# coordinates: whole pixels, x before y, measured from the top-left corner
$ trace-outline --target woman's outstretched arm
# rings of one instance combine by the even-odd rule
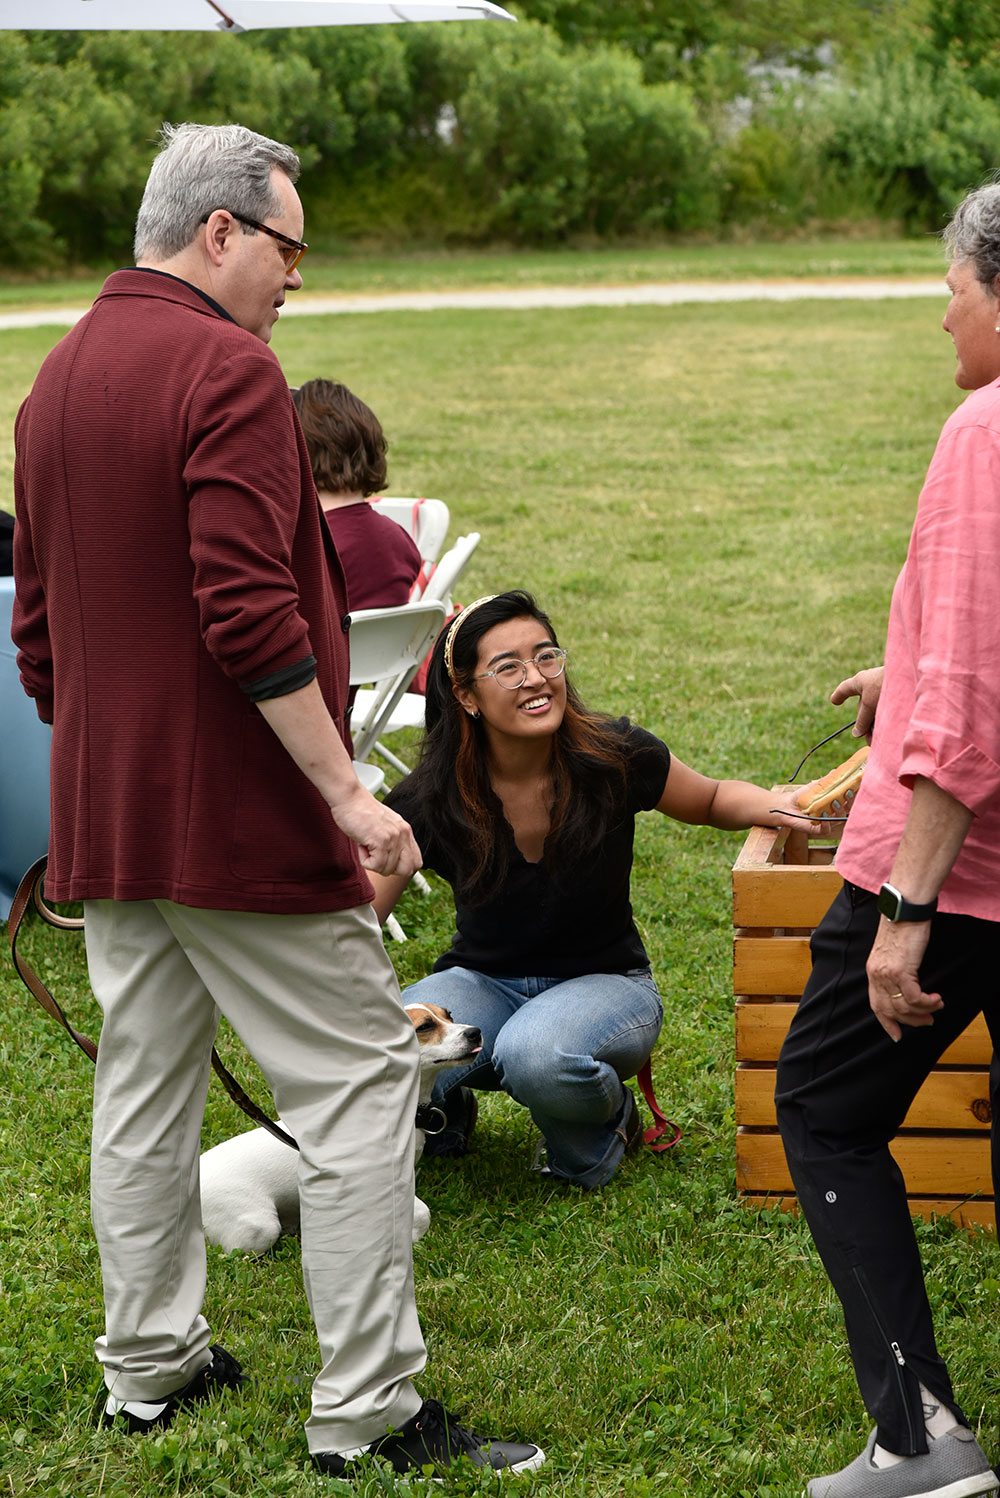
[[[790,827],[808,830],[815,834],[822,832],[822,824],[803,819],[796,800],[803,788],[785,792],[774,792],[745,781],[711,779],[692,769],[671,754],[670,766],[664,790],[656,809],[677,820],[695,825],[707,825],[727,830],[737,830],[756,825]]]

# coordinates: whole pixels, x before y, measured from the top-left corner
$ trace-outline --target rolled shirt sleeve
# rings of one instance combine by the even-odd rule
[[[905,735],[898,777],[911,791],[915,777],[927,777],[978,816],[1000,793],[1000,434],[985,426],[948,426],[943,433],[928,474],[908,560],[903,604],[913,621],[915,702]]]
[[[975,818],[939,897],[940,910],[1000,921],[1000,884],[995,870],[1000,844],[1000,384],[974,391],[945,423],[921,493],[907,557],[893,592],[885,654],[885,678],[874,727],[871,755],[837,855],[837,867],[847,880],[873,892],[888,878],[908,819],[915,779],[924,776],[968,808]]]

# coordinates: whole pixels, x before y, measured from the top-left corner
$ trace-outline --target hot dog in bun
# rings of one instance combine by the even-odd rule
[[[810,816],[847,816],[861,779],[869,751],[867,743],[853,755],[822,778],[812,783],[801,792],[798,798],[798,805]]]

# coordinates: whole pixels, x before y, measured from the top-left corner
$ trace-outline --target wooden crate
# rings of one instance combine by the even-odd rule
[[[784,830],[757,828],[750,831],[733,870],[734,988],[736,999],[736,1066],[737,1180],[740,1197],[749,1205],[795,1206],[794,1190],[776,1123],[774,1097],[776,1063],[780,1047],[810,971],[809,937],[842,884],[833,864],[835,845]],[[994,1225],[990,1153],[989,1065],[993,1047],[981,1015],[948,1049],[923,1086],[891,1148],[903,1172],[914,1216],[949,1215],[963,1224]]]

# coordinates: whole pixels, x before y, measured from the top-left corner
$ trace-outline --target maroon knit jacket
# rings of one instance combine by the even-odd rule
[[[312,657],[324,699],[341,732],[348,684],[347,604],[342,570],[319,509],[305,444],[278,360],[265,344],[227,318],[184,282],[148,271],[124,270],[111,275],[91,310],[48,356],[16,421],[15,637],[23,683],[43,720],[52,722],[50,859],[45,891],[52,900],[162,898],[206,908],[289,913],[345,909],[372,898],[354,846],[335,826],[324,800],[289,757],[245,689],[267,697],[269,676],[287,691],[288,670]]]

